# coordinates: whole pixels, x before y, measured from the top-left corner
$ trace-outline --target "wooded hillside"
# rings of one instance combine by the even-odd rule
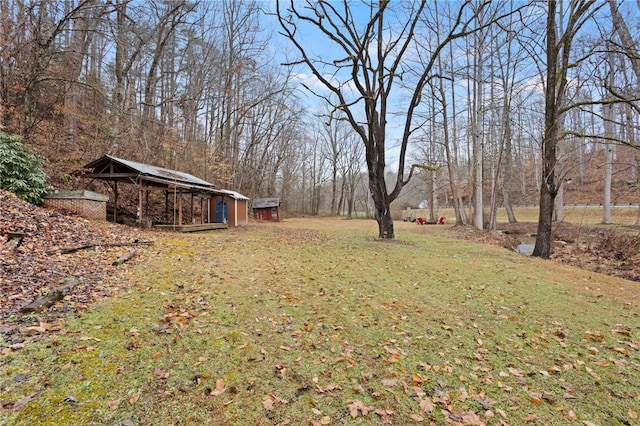
[[[223,0],[212,2],[171,1],[9,0],[0,2],[0,126],[5,132],[17,134],[46,158],[45,167],[53,187],[78,188],[80,167],[105,154],[191,173],[222,188],[232,189],[251,197],[279,197],[287,214],[350,213],[372,214],[363,148],[338,111],[325,106],[329,98],[300,67],[282,65],[296,62],[290,45],[277,33],[272,2]],[[423,201],[451,205],[457,197],[463,207],[477,208],[476,198],[487,208],[509,203],[533,204],[538,202],[543,160],[540,148],[544,130],[545,8],[536,3],[526,6],[500,2],[472,2],[463,8],[449,2],[428,2],[415,29],[416,43],[436,61],[427,65],[420,54],[411,54],[401,66],[405,88],[415,88],[417,71],[431,65],[433,74],[420,90],[406,162],[443,167],[436,172],[419,171],[393,206],[414,206]],[[638,76],[634,72],[638,9],[636,4],[578,2],[589,8],[575,34],[565,104],[578,105],[563,112],[564,130],[558,156],[557,181],[564,186],[564,203],[603,203],[610,176],[611,202],[638,202],[637,109]],[[473,29],[436,51],[437,41],[460,16],[474,24]],[[399,31],[412,6],[412,2],[399,2],[386,22],[391,31]],[[394,147],[400,137],[394,117],[387,135],[388,166],[399,157]],[[316,55],[328,64],[340,64],[339,52],[323,51],[319,42]],[[377,7],[374,3],[350,10],[354,17],[366,16]],[[558,11],[558,22],[566,24],[573,10]],[[360,20],[347,21],[357,30]],[[108,193],[107,186],[93,188]]]

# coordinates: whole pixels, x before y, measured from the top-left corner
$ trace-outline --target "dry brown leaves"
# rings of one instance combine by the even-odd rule
[[[38,315],[40,321],[53,322],[51,317],[91,302],[110,293],[106,283],[118,269],[110,264],[131,247],[105,247],[100,244],[127,243],[150,240],[149,234],[133,228],[120,225],[93,222],[76,216],[66,215],[59,211],[35,206],[19,199],[10,193],[0,190],[0,285],[3,297],[0,301],[0,332],[7,337],[16,330],[16,325],[24,321],[19,309],[71,279],[78,280],[79,284],[60,302]],[[46,254],[56,249],[92,245],[93,247],[68,254]],[[14,248],[9,243],[8,232],[24,233],[24,237],[20,245]]]

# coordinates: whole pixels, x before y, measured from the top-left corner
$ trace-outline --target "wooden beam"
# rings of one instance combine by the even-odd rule
[[[86,173],[81,176],[84,178],[94,178],[106,180],[124,179],[133,177],[137,177],[140,173]]]

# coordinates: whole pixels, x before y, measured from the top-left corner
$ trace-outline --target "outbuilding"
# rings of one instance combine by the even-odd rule
[[[106,205],[109,199],[109,196],[86,190],[55,190],[44,196],[44,205],[48,207],[53,207],[59,209],[64,209],[73,212],[89,219],[106,220]]]
[[[212,196],[209,201],[210,205],[208,211],[210,215],[215,214],[215,217],[208,217],[209,221],[213,221],[219,223],[227,223],[229,227],[248,225],[248,202],[249,198],[235,191],[218,189],[213,191]]]
[[[255,220],[266,221],[280,221],[280,200],[277,198],[263,198],[261,199],[254,199],[252,205],[253,217]]]
[[[149,193],[153,191],[164,191],[166,223],[164,227],[169,226],[183,231],[213,229],[221,227],[245,225],[248,223],[248,198],[234,191],[218,189],[212,184],[187,173],[106,155],[84,166],[88,171],[81,176],[91,181],[95,179],[106,181],[110,186],[114,196],[114,205],[118,206],[118,182],[136,185],[138,189],[138,222],[141,226],[148,227],[152,225],[152,221],[148,218]],[[190,197],[191,222],[184,223],[183,207],[185,195]],[[193,213],[196,200],[200,203],[200,214],[197,219]],[[168,207],[170,198],[174,206],[172,219]],[[220,204],[220,215],[217,214],[215,208]],[[113,220],[117,220],[115,208]]]

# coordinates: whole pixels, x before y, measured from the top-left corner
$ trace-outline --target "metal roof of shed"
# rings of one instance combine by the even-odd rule
[[[149,182],[153,185],[158,186],[178,187],[198,190],[211,191],[216,187],[208,182],[187,173],[177,171],[119,158],[109,155],[104,156],[86,165],[85,169],[93,169],[93,173],[85,173],[83,177],[107,180],[127,180],[131,181],[135,178],[140,178]]]
[[[213,191],[215,192],[215,193],[227,195],[235,199],[240,199],[249,200],[249,197],[247,197],[235,191],[229,190],[217,189]]]
[[[263,198],[261,199],[254,199],[252,205],[254,209],[264,208],[279,207],[280,203],[280,202],[279,198]]]

